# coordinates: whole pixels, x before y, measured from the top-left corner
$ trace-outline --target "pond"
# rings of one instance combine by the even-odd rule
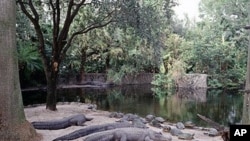
[[[58,102],[80,102],[97,104],[99,110],[116,111],[126,113],[133,113],[142,116],[149,114],[153,114],[162,117],[168,121],[174,122],[181,121],[192,121],[198,125],[204,126],[206,123],[197,117],[197,113],[203,115],[221,124],[228,125],[228,123],[235,123],[240,122],[242,114],[243,100],[243,94],[237,90],[220,90],[214,89],[210,90],[202,89],[193,90],[187,89],[180,89],[174,92],[162,91],[152,92],[152,85],[127,85],[127,86],[107,88],[76,88],[58,89]],[[23,97],[24,106],[35,104],[45,103],[46,99],[46,91],[26,91],[22,93]]]

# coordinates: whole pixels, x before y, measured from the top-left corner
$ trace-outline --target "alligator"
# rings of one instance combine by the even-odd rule
[[[83,126],[86,121],[89,121],[93,119],[94,118],[89,118],[82,114],[77,114],[79,115],[72,115],[72,116],[57,120],[45,121],[39,121],[31,122],[31,123],[34,127],[35,129],[46,130],[54,130],[63,129],[74,125],[77,126]]]
[[[135,126],[127,121],[122,121],[124,122],[107,123],[107,124],[98,125],[94,125],[86,127],[82,129],[80,129],[68,134],[57,138],[52,141],[54,141],[71,140],[79,138],[93,133],[109,130],[118,128],[129,127],[133,127]]]
[[[87,136],[86,137],[83,141],[117,141],[115,140],[124,141],[170,141],[173,139],[169,136],[164,136],[162,133],[153,131],[153,130],[148,129],[136,128],[120,128],[118,129],[114,129],[97,133],[92,134]]]

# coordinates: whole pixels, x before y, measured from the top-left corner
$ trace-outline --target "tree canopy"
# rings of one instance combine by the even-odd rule
[[[17,30],[20,73],[28,80],[35,74],[42,71],[45,73],[48,93],[47,108],[52,110],[56,110],[56,89],[58,76],[65,77],[69,75],[76,75],[80,76],[85,73],[92,72],[98,72],[107,73],[111,80],[118,80],[127,74],[134,74],[142,72],[152,72],[160,75],[155,77],[154,84],[169,86],[175,86],[168,84],[174,82],[175,77],[187,73],[204,73],[209,75],[208,85],[215,88],[232,87],[239,87],[245,82],[247,57],[248,35],[244,28],[248,23],[247,0],[222,0],[218,1],[214,0],[201,0],[199,5],[200,13],[200,20],[192,20],[188,16],[183,20],[178,19],[172,8],[178,5],[178,1],[172,0],[120,0],[116,1],[105,0],[101,1],[95,0],[90,1],[82,0],[69,0],[65,1],[53,0],[34,1],[30,0],[18,0],[19,9],[23,14],[19,14]]]

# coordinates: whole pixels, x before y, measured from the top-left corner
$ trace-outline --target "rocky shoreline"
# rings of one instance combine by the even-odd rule
[[[29,122],[38,121],[45,121],[59,119],[70,116],[76,114],[83,114],[89,117],[93,117],[93,120],[86,122],[86,126],[98,125],[108,123],[112,123],[123,119],[128,117],[128,115],[135,115],[133,114],[126,114],[120,113],[121,115],[117,113],[111,113],[107,111],[97,110],[95,106],[83,103],[77,103],[73,102],[69,103],[66,102],[62,103],[57,104],[58,111],[50,111],[45,109],[45,105],[38,105],[26,106],[24,110],[25,112],[26,118]],[[140,119],[144,119],[145,121],[152,116],[152,120],[144,123],[148,128],[161,133],[166,136],[170,136],[172,139],[172,141],[190,140],[195,141],[223,141],[222,137],[217,133],[216,129],[212,128],[208,128],[200,127],[193,125],[192,122],[186,123],[180,123],[182,122],[175,123],[171,123],[164,120],[159,117],[154,117],[153,115],[149,115],[146,117],[140,117]],[[50,141],[56,138],[67,134],[80,129],[85,128],[80,126],[72,126],[67,128],[58,130],[35,130],[43,137],[42,141]],[[81,141],[85,138],[83,137],[76,139],[72,141]]]

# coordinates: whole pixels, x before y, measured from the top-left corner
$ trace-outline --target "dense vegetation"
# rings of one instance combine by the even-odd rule
[[[172,81],[172,78],[185,73],[204,73],[209,75],[209,87],[237,87],[244,83],[246,71],[248,36],[247,32],[243,27],[248,24],[247,0],[201,0],[200,5],[200,19],[193,20],[187,17],[184,19],[178,19],[172,8],[179,3],[174,0],[156,0],[130,1],[124,0],[120,9],[121,13],[115,15],[115,20],[101,28],[94,29],[76,37],[72,41],[69,48],[65,53],[65,57],[62,61],[59,68],[59,73],[61,77],[80,75],[83,73],[96,72],[108,73],[115,80],[119,79],[123,75],[132,73],[149,72],[158,73],[154,84],[161,85],[165,85]],[[17,33],[18,41],[17,45],[19,53],[19,64],[22,86],[28,86],[45,82],[44,77],[41,56],[38,51],[37,44],[38,39],[32,26],[26,17],[19,10],[17,21]],[[80,9],[69,30],[69,34],[73,34],[81,27],[87,26],[89,22],[100,20],[100,17],[104,17],[105,8],[112,7],[113,3],[105,3],[106,5],[99,13],[94,12],[99,5],[94,4]],[[44,17],[47,17],[41,3],[37,11],[44,19],[40,20],[41,29],[44,34],[46,56],[51,58],[53,48],[49,48],[53,44],[52,40],[53,29],[50,21]],[[66,11],[67,7],[62,7],[62,11]]]

